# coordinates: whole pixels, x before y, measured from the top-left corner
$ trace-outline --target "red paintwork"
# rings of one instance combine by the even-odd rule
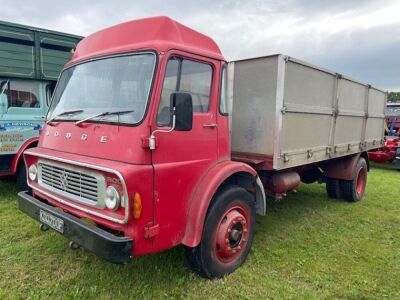
[[[393,162],[396,158],[396,151],[399,146],[400,148],[400,138],[387,138],[385,142],[383,147],[374,151],[367,152],[370,160],[378,163]]]
[[[187,219],[186,231],[182,241],[183,244],[192,247],[198,245],[201,239],[202,232],[207,210],[214,194],[222,183],[233,174],[240,173],[247,173],[257,177],[256,171],[248,165],[239,162],[227,161],[222,161],[209,170],[199,182],[194,191],[189,203],[189,207]]]
[[[158,52],[166,52],[172,49],[179,49],[189,53],[194,53],[219,60],[224,60],[218,45],[210,38],[179,23],[167,17],[164,16],[130,21],[97,32],[86,37],[79,43],[71,60],[67,65],[73,64],[79,61],[96,56],[101,56],[141,49],[154,49]]]
[[[38,137],[34,137],[25,141],[22,145],[18,151],[13,157],[13,158],[10,169],[8,172],[0,172],[0,176],[8,176],[16,174],[19,164],[21,161],[23,153],[26,149],[30,148],[35,146],[39,139]]]
[[[47,156],[86,164],[89,166],[95,166],[104,167],[117,170],[122,174],[126,184],[130,203],[132,208],[133,197],[135,192],[141,193],[142,199],[142,205],[143,207],[141,216],[138,220],[133,219],[132,214],[129,214],[128,224],[122,225],[92,215],[66,205],[64,205],[50,197],[46,196],[39,192],[35,191],[36,183],[29,181],[33,188],[34,194],[56,206],[60,207],[72,214],[77,216],[91,219],[97,223],[113,229],[124,232],[126,236],[134,237],[135,241],[135,247],[133,250],[133,255],[142,255],[153,251],[152,240],[144,238],[144,227],[153,221],[153,174],[152,165],[138,165],[128,164],[111,160],[90,157],[78,154],[74,154],[37,147],[28,150],[24,155],[28,165],[38,160],[36,156]],[[74,202],[74,204],[86,209],[90,209],[90,207],[84,205],[80,205]],[[93,208],[92,211],[99,211]],[[112,211],[107,213],[111,215]]]
[[[68,160],[69,164],[85,163],[88,170],[97,166],[108,168],[120,172],[126,183],[130,207],[133,207],[133,196],[137,191],[142,197],[142,213],[139,219],[134,219],[130,210],[127,224],[118,224],[90,213],[101,213],[107,216],[121,216],[120,212],[103,211],[61,198],[68,204],[57,202],[55,194],[39,192],[37,183],[30,182],[36,197],[47,201],[78,217],[88,218],[110,229],[117,230],[134,239],[133,255],[141,255],[167,249],[181,243],[192,247],[199,244],[205,218],[210,201],[221,183],[234,173],[242,172],[257,176],[256,171],[245,163],[230,161],[229,124],[228,117],[220,114],[218,108],[219,102],[221,69],[225,62],[220,50],[213,40],[166,17],[159,17],[128,22],[94,33],[80,42],[69,65],[94,57],[144,49],[157,52],[158,58],[153,87],[145,119],[137,126],[121,126],[86,122],[79,127],[70,122],[56,122],[43,128],[38,147],[28,151],[25,156],[28,166],[38,160],[37,156],[52,157],[56,160]],[[211,64],[213,71],[210,107],[208,113],[194,113],[192,130],[187,132],[156,133],[157,148],[150,152],[146,142],[151,132],[157,128],[156,118],[167,60],[172,55]],[[102,136],[107,136],[107,143],[99,142]],[[217,127],[206,127],[202,125],[217,124]],[[81,138],[83,134],[89,136],[85,141]],[[106,176],[114,176],[101,171]]]
[[[44,126],[42,136],[38,146],[43,148],[57,150],[69,153],[74,153],[87,156],[106,159],[135,164],[150,164],[151,160],[151,153],[142,147],[141,137],[148,137],[151,129],[147,126],[140,126],[132,127],[111,125],[107,124],[85,123],[80,126],[74,125],[74,122],[55,122],[53,126],[47,125]],[[107,137],[107,143],[101,143],[99,139],[103,136]],[[82,134],[86,134],[89,137],[85,140],[81,139]],[[67,132],[71,134],[71,138],[67,140],[66,136]]]
[[[213,128],[207,128],[202,125],[213,123],[220,125],[217,106],[219,91],[217,87],[220,80],[219,71],[221,62],[178,51],[170,51],[163,59],[161,69],[164,70],[168,58],[173,55],[180,55],[185,57],[210,63],[214,67],[213,86],[211,93],[211,101],[208,113],[195,113],[193,119],[193,129],[189,132],[174,131],[167,134],[161,133],[157,135],[158,147],[153,153],[154,178],[155,186],[155,222],[160,224],[160,235],[155,239],[155,243],[162,249],[166,249],[181,242],[182,238],[185,233],[186,218],[188,206],[188,201],[200,179],[219,159],[217,148],[219,127]],[[164,74],[162,74],[156,88],[155,98],[159,100],[163,81]],[[158,107],[154,106],[152,122],[152,128],[156,128],[156,114]],[[164,235],[171,239],[163,239]]]

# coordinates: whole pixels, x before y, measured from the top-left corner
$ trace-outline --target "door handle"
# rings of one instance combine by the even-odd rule
[[[217,124],[213,123],[209,124],[203,124],[203,127],[206,128],[216,128],[217,126]]]

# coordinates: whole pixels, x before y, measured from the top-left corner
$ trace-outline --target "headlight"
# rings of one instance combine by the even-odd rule
[[[105,204],[108,209],[114,210],[118,209],[118,208],[120,204],[120,196],[116,188],[112,186],[108,186],[106,190]]]
[[[37,178],[38,170],[35,164],[33,164],[29,167],[28,172],[29,179],[32,181],[35,181]]]

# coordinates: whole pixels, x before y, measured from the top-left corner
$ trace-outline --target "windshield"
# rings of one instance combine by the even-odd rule
[[[138,123],[143,119],[145,112],[152,82],[156,58],[154,53],[143,53],[139,54],[104,58],[76,65],[63,71],[53,97],[47,119],[80,120],[94,115],[112,111],[127,110],[133,111],[125,114],[112,114],[104,115],[92,121],[114,122],[132,124]],[[65,111],[82,110],[81,112],[73,114],[63,114]]]

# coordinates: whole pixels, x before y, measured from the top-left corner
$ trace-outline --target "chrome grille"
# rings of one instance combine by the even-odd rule
[[[39,184],[47,189],[72,199],[76,201],[91,205],[103,206],[105,189],[105,182],[104,177],[100,174],[88,171],[82,168],[42,160],[38,162],[39,180]]]

